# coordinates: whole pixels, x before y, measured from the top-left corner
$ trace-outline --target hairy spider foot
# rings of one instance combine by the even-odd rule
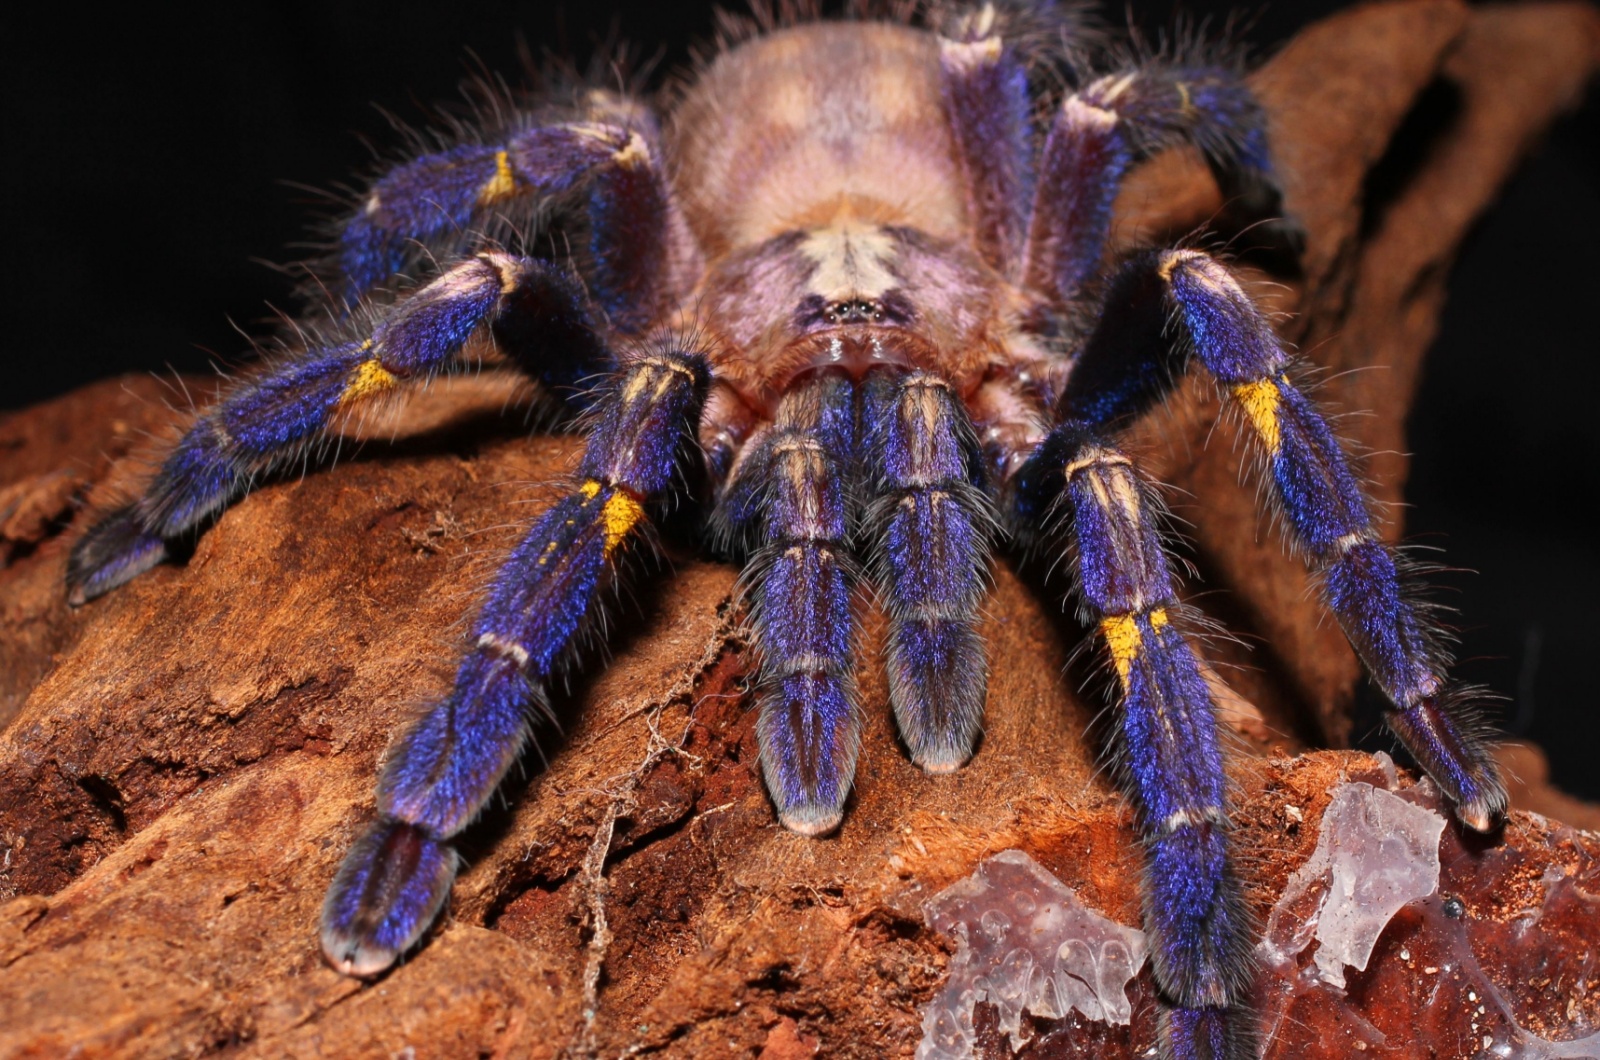
[[[363,978],[374,977],[389,968],[422,934],[434,920],[447,897],[458,870],[458,858],[451,845],[431,838],[423,828],[391,819],[380,819],[350,850],[328,892],[322,914],[321,946],[327,961],[342,974]]]
[[[127,582],[164,561],[168,555],[166,543],[158,536],[145,530],[141,524],[135,506],[129,505],[110,514],[79,541],[69,557],[67,572],[69,605],[77,607]]]
[[[1483,834],[1501,826],[1509,806],[1509,798],[1479,721],[1470,703],[1462,704],[1469,690],[1453,689],[1442,695],[1425,695],[1405,709],[1387,712],[1386,719],[1390,728],[1455,805],[1457,816],[1465,826]]]
[[[1258,1051],[1248,1047],[1246,1036],[1240,1033],[1237,1017],[1230,1019],[1228,1009],[1211,1007],[1197,1008],[1174,1007],[1163,1012],[1161,1038],[1174,1060],[1230,1060],[1258,1055]]]

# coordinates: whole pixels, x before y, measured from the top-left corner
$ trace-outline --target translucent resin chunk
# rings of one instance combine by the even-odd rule
[[[1073,891],[1021,850],[1008,850],[987,859],[969,877],[946,888],[923,906],[928,925],[957,941],[946,983],[924,1011],[923,1038],[915,1055],[921,1060],[962,1060],[975,1054],[974,1007],[984,1001],[997,1009],[998,1027],[1015,1049],[1028,1040],[1022,1013],[1055,1020],[1076,1011],[1089,1020],[1127,1025],[1133,1012],[1126,988],[1145,961],[1144,933],[1114,922],[1087,908]]]
[[[1440,873],[1439,844],[1446,818],[1367,783],[1344,783],[1337,788],[1323,818],[1317,845],[1310,859],[1294,873],[1270,917],[1262,947],[1268,961],[1281,961],[1303,949],[1313,936],[1319,945],[1313,957],[1322,980],[1342,989],[1345,965],[1364,971],[1377,939],[1394,915],[1408,903],[1436,892]],[[1300,923],[1285,933],[1280,910],[1297,910]],[[1305,912],[1305,901],[1314,905]]]

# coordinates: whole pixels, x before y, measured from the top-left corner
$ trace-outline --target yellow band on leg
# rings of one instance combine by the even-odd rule
[[[600,512],[605,534],[604,549],[607,559],[644,518],[643,505],[624,490],[617,489],[607,498]],[[600,481],[589,479],[582,482],[577,491],[586,499],[593,500],[605,488]]]
[[[398,385],[400,379],[375,359],[360,362],[352,372],[344,390],[340,395],[337,403],[344,405],[388,390]]]
[[[603,510],[603,515],[605,526],[605,554],[609,557],[644,516],[643,506],[625,492],[619,491],[607,500]]]
[[[1112,615],[1102,620],[1100,627],[1120,682],[1127,688],[1132,664],[1138,656],[1142,646],[1142,634],[1133,615]]]
[[[495,155],[496,173],[480,187],[477,199],[478,205],[483,206],[514,196],[517,192],[515,177],[509,161],[509,153],[503,150]]]
[[[1262,442],[1270,454],[1276,455],[1281,445],[1281,427],[1279,413],[1281,398],[1277,380],[1268,378],[1233,386],[1232,391]]]

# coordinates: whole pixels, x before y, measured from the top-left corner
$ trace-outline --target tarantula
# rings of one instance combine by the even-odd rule
[[[860,710],[854,685],[852,593],[868,578],[891,618],[886,662],[892,708],[912,760],[933,774],[959,769],[974,751],[985,705],[986,661],[977,626],[993,544],[1010,539],[1069,556],[1079,607],[1096,628],[1120,697],[1121,771],[1145,837],[1147,922],[1169,1056],[1224,1056],[1245,1052],[1251,931],[1230,862],[1225,783],[1211,693],[1187,635],[1152,489],[1117,443],[1122,431],[1166,398],[1191,361],[1213,377],[1253,429],[1282,523],[1320,576],[1326,600],[1389,702],[1388,723],[1475,830],[1493,827],[1507,800],[1464,693],[1448,684],[1440,633],[1413,599],[1403,566],[1376,534],[1370,504],[1326,420],[1296,380],[1296,363],[1224,262],[1196,248],[1148,249],[1107,259],[1112,201],[1132,165],[1168,144],[1198,145],[1226,189],[1260,205],[1278,201],[1261,111],[1232,65],[1168,57],[1101,65],[1043,109],[1029,64],[1063,59],[1071,26],[1045,6],[985,4],[931,12],[923,29],[908,18],[784,24],[726,50],[700,72],[664,117],[625,93],[587,89],[566,105],[503,113],[500,126],[390,169],[342,225],[334,267],[340,287],[296,355],[235,387],[182,437],[139,499],[102,519],[76,546],[67,569],[72,601],[81,604],[157,564],[262,476],[298,457],[354,409],[458,365],[487,343],[583,418],[587,446],[575,479],[498,568],[450,692],[397,741],[378,780],[378,817],[346,857],[323,907],[322,948],[335,969],[368,978],[390,967],[435,919],[458,869],[452,839],[476,817],[522,750],[553,675],[570,664],[630,553],[648,547],[650,520],[691,470],[709,481],[711,543],[743,558],[759,675],[761,769],[783,826],[819,837],[840,826],[856,763]],[[530,253],[548,205],[583,237],[584,267]]]

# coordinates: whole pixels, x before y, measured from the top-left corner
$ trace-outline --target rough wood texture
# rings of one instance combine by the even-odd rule
[[[974,764],[951,778],[923,776],[897,748],[877,667],[860,672],[868,712],[857,792],[837,838],[810,842],[779,830],[759,783],[731,570],[679,551],[613,649],[559,704],[566,727],[463,844],[469,861],[443,922],[412,960],[373,987],[340,978],[320,963],[314,929],[325,884],[370,807],[375,760],[415,708],[446,687],[461,625],[486,569],[549,495],[540,487],[575,457],[572,438],[526,437],[500,409],[517,386],[486,377],[439,388],[403,412],[396,435],[327,471],[263,488],[223,515],[185,566],[164,567],[75,613],[64,606],[63,557],[91,507],[137,482],[152,432],[171,437],[169,393],[146,378],[109,382],[0,420],[0,898],[0,1056],[324,1055],[533,1057],[654,1051],[673,1056],[907,1056],[921,1037],[921,1010],[943,979],[952,943],[924,927],[920,903],[998,850],[1023,848],[1107,917],[1138,922],[1138,858],[1126,807],[1098,774],[1084,733],[1097,709],[1062,670],[1078,631],[1031,573],[1000,565],[986,629],[994,665],[985,742]],[[1308,230],[1302,273],[1262,293],[1286,318],[1283,331],[1335,375],[1323,394],[1336,408],[1376,412],[1346,424],[1384,501],[1401,497],[1403,424],[1455,247],[1529,144],[1583,85],[1600,54],[1600,15],[1583,3],[1469,9],[1449,0],[1415,0],[1358,9],[1309,29],[1257,75],[1288,184],[1287,208]],[[1259,647],[1210,647],[1240,694],[1240,847],[1264,912],[1312,848],[1328,786],[1372,764],[1362,756],[1262,757],[1346,739],[1357,664],[1242,485],[1232,424],[1216,429],[1214,398],[1197,384],[1141,440],[1152,470],[1193,494],[1178,510],[1191,522],[1210,607]],[[1519,812],[1499,847],[1460,847],[1449,877],[1486,923],[1511,924],[1528,905],[1494,898],[1515,853],[1518,893],[1599,874],[1593,841]],[[1149,166],[1120,202],[1124,232],[1183,232],[1222,206],[1204,167],[1180,153]],[[1378,1027],[1432,1027],[1456,1041],[1466,1016],[1417,1022],[1386,987],[1403,959],[1383,944],[1364,978],[1353,976],[1349,1009]],[[1594,1005],[1567,1003],[1559,985],[1520,1003],[1516,1021],[1555,1038],[1593,1032]],[[1298,1008],[1269,1046],[1269,1056],[1344,1055],[1349,1041]],[[1132,1032],[1109,1038],[1102,1056],[1147,1048],[1153,1022],[1146,972]],[[1518,801],[1593,828],[1596,811],[1533,786]],[[1050,1055],[1089,1055],[1088,1033],[1056,1042]],[[863,659],[875,658],[880,627],[869,620]],[[1537,768],[1537,751],[1517,749],[1525,777]]]

